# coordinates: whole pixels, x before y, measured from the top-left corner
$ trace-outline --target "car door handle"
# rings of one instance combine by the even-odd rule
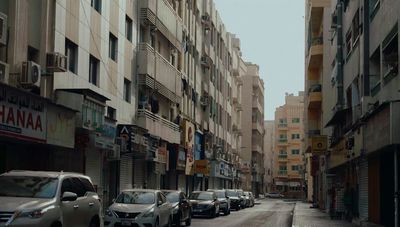
[[[73,208],[75,209],[79,208],[79,205],[74,205]]]
[[[94,205],[94,202],[89,202],[89,205],[90,207]]]

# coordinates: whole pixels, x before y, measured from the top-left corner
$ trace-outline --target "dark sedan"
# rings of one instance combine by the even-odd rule
[[[180,191],[172,190],[162,190],[166,197],[168,202],[172,204],[173,208],[173,223],[177,226],[181,226],[181,222],[185,222],[186,227],[191,225],[192,208],[192,204],[187,198],[184,192]]]
[[[196,191],[192,192],[192,193],[189,198],[191,203],[192,203],[192,214],[195,215],[205,215],[214,218],[219,215],[220,209],[220,203],[215,192]]]
[[[239,193],[236,190],[232,189],[228,189],[227,188],[226,193],[230,200],[230,209],[240,210],[242,207],[242,198],[239,197]]]

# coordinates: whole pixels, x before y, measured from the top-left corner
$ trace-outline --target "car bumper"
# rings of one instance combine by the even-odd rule
[[[132,219],[127,219],[112,217],[107,217],[107,215],[104,219],[104,226],[107,227],[147,227],[154,226],[155,224],[155,220],[157,220],[153,217],[145,218],[141,217]]]
[[[211,213],[212,212],[213,212],[214,207],[209,207],[207,208],[193,208],[192,213],[192,215],[210,215]]]
[[[241,204],[240,201],[234,201],[236,202],[231,201],[230,206],[231,209],[235,209],[239,208]]]

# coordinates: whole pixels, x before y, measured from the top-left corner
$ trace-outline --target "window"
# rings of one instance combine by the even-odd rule
[[[99,85],[99,60],[93,56],[91,55],[90,54],[89,69],[89,82],[97,86]]]
[[[292,165],[292,171],[299,171],[300,169],[298,165]]]
[[[107,108],[107,116],[108,118],[116,120],[116,109],[113,108],[109,106]]]
[[[287,135],[285,134],[281,134],[278,136],[282,139],[286,139],[287,137]]]
[[[351,30],[349,29],[350,30],[346,33],[345,44],[345,49],[346,47],[345,52],[347,57],[351,55],[350,54],[352,49],[352,41]]]
[[[292,139],[300,139],[300,134],[292,134]]]
[[[293,149],[292,151],[292,155],[299,155],[300,154],[300,150],[298,149]]]
[[[129,80],[125,79],[124,79],[124,88],[123,92],[124,98],[125,101],[130,103],[131,99],[131,82]]]
[[[68,70],[74,73],[75,74],[77,74],[78,53],[78,48],[76,44],[71,41],[67,39],[66,38],[65,45],[65,54],[67,58],[68,66]]]
[[[91,7],[93,7],[97,12],[101,14],[101,0],[91,0]]]
[[[360,23],[359,16],[359,10],[357,10],[353,19],[352,24],[352,31],[353,33],[352,38],[353,46],[356,45],[359,39],[360,33],[360,25],[359,21]]]
[[[116,62],[117,62],[118,48],[118,40],[111,32],[109,35],[109,57]]]
[[[380,63],[381,59],[380,48],[379,46],[374,52],[371,57],[369,63],[370,61],[369,67],[370,65],[370,73],[369,77],[370,91],[372,96],[376,95],[380,90],[381,67]]]
[[[287,123],[287,119],[286,118],[284,119],[279,119],[279,123],[283,124],[286,123]]]
[[[392,78],[398,74],[398,66],[399,62],[398,51],[398,24],[396,23],[394,27],[389,33],[383,41],[382,44],[382,71],[385,84],[386,83],[388,83]]]
[[[292,123],[300,123],[300,118],[293,118],[292,121]]]
[[[132,42],[132,19],[131,19],[126,15],[125,31],[126,38],[130,41]]]
[[[284,166],[280,165],[279,168],[280,171],[284,171],[287,170],[287,166]]]
[[[380,0],[369,0],[369,14],[371,22],[372,20],[375,16],[380,7]]]

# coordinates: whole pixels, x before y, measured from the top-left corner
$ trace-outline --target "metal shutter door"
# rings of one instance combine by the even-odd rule
[[[134,159],[134,187],[137,188],[142,188],[144,187],[145,175],[145,161],[142,159]]]
[[[100,196],[103,194],[102,181],[101,183],[102,171],[101,173],[102,167],[102,157],[101,152],[98,151],[94,149],[87,149],[86,152],[86,163],[85,174],[89,176],[91,178],[92,182],[97,190],[97,192]]]
[[[368,162],[369,161],[365,160],[360,163],[359,170],[359,211],[360,219],[363,220],[367,220],[368,216]]]
[[[132,157],[130,156],[123,156],[121,157],[120,168],[120,190],[129,189],[133,188],[132,187],[132,168],[133,164]]]

